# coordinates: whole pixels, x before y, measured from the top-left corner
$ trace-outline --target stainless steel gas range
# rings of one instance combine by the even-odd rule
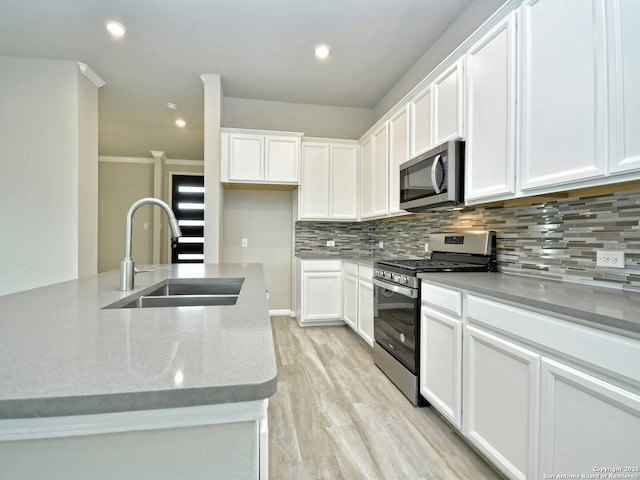
[[[496,237],[493,231],[476,231],[451,234],[439,233],[430,235],[429,241],[432,254],[430,259],[397,259],[374,262],[374,341],[373,356],[376,364],[415,406],[424,403],[419,394],[420,322],[420,280],[417,275],[424,272],[448,272],[493,271],[496,265]]]

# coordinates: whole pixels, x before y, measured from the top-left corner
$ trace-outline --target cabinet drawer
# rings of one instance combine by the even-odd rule
[[[357,276],[359,268],[357,263],[349,262],[345,261],[343,265],[343,272],[348,275]]]
[[[326,271],[335,271],[342,272],[342,260],[302,260],[302,270],[306,272],[315,271],[313,272]]]
[[[634,339],[523,309],[472,295],[467,298],[467,317],[470,323],[485,325],[501,331],[508,335],[553,352],[564,357],[570,357],[595,368],[622,376],[635,382],[640,382],[640,363],[629,359],[640,359],[640,342]]]
[[[360,279],[361,279],[369,281],[373,278],[373,268],[364,265],[360,265],[359,268],[359,275]]]
[[[437,286],[426,282],[422,282],[421,287],[421,299],[422,303],[434,306],[444,311],[455,315],[459,317],[462,315],[462,293],[460,292]]]

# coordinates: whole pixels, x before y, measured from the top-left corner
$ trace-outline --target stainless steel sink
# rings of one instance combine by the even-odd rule
[[[212,279],[170,279],[159,283],[104,307],[106,309],[137,308],[174,307],[187,306],[210,306],[235,305],[245,278],[214,278]]]

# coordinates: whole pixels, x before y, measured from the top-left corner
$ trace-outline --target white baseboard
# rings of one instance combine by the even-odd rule
[[[269,310],[269,315],[272,316],[291,316],[291,312],[292,313],[290,309],[272,309],[274,310]]]

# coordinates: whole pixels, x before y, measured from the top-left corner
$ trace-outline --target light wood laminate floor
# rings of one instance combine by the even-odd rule
[[[370,347],[348,327],[299,327],[295,319],[287,317],[271,317],[278,365],[278,391],[269,401],[269,458],[270,478],[274,480],[299,479],[444,479],[496,479],[500,478],[453,430],[432,408],[415,408],[373,363]]]

